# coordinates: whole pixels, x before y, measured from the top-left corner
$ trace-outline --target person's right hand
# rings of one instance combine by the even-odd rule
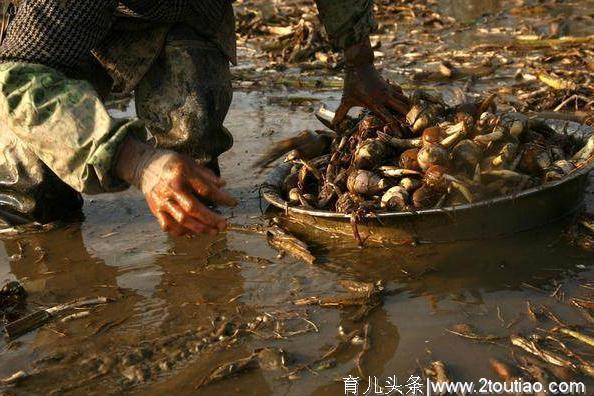
[[[374,66],[374,53],[368,37],[359,42],[345,49],[345,76],[343,94],[340,105],[336,111],[333,124],[338,125],[344,120],[352,107],[358,106],[367,108],[376,114],[390,127],[396,128],[399,124],[398,119],[395,114],[406,115],[410,109],[409,99],[404,95],[401,88],[384,80],[379,72]]]
[[[199,164],[190,157],[167,150],[160,150],[154,149],[135,141],[132,145],[142,145],[140,152],[127,158],[133,161],[127,161],[123,150],[124,157],[120,156],[117,169],[126,168],[121,174],[127,175],[124,179],[137,186],[143,193],[150,209],[157,219],[162,229],[176,236],[184,235],[189,233],[196,234],[206,233],[213,235],[226,228],[226,220],[208,208],[203,202],[208,201],[227,206],[235,206],[238,202],[222,189],[225,182],[204,166]],[[129,168],[132,162],[134,170],[130,172]],[[138,146],[132,151],[140,150]],[[128,163],[128,165],[119,165],[123,163]]]

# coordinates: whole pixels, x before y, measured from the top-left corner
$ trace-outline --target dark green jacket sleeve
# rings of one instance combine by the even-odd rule
[[[57,175],[61,179],[79,192],[92,194],[120,190],[128,186],[114,175],[114,166],[120,144],[127,134],[144,128],[138,121],[116,121],[110,117],[91,85],[86,81],[69,79],[55,69],[43,65],[13,62],[0,64],[0,120],[1,126],[11,132]]]
[[[344,49],[360,41],[371,33],[375,26],[373,15],[373,0],[316,0],[317,5],[320,17],[333,44],[337,48]]]

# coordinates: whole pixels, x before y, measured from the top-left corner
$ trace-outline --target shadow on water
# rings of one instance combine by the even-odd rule
[[[172,238],[162,235],[138,193],[129,193],[86,200],[86,222],[45,233],[4,240],[0,244],[0,280],[19,279],[29,292],[29,310],[50,306],[79,297],[106,296],[114,301],[93,310],[90,316],[64,323],[57,320],[16,340],[0,340],[0,379],[22,369],[36,373],[17,390],[31,394],[45,394],[69,386],[74,394],[115,394],[124,391],[148,394],[194,394],[200,378],[223,362],[243,357],[259,346],[283,347],[296,365],[313,361],[339,341],[338,326],[347,331],[361,329],[364,323],[353,321],[354,308],[296,307],[292,302],[299,298],[334,295],[343,291],[338,280],[383,281],[392,293],[365,319],[371,326],[371,346],[362,363],[365,374],[385,378],[396,374],[401,384],[428,359],[444,359],[456,379],[476,381],[480,376],[495,379],[487,359],[494,356],[511,362],[508,346],[476,344],[452,336],[444,330],[459,322],[469,322],[485,333],[508,335],[513,332],[534,332],[535,325],[526,316],[526,302],[547,306],[568,323],[585,323],[567,301],[588,291],[583,285],[592,279],[594,254],[574,248],[561,235],[562,227],[550,227],[495,240],[409,247],[360,248],[350,239],[334,239],[323,233],[307,234],[319,262],[313,267],[287,257],[279,258],[260,236],[229,232],[216,237]],[[236,224],[250,224],[261,219],[256,185],[263,181],[262,175],[245,176],[253,160],[269,144],[302,129],[320,127],[308,108],[287,109],[271,99],[290,95],[309,96],[335,109],[341,92],[322,93],[279,91],[236,94],[226,126],[237,136],[234,148],[222,157],[222,167],[232,194],[241,199],[239,208],[223,211]],[[123,378],[125,356],[140,345],[153,345],[155,340],[204,326],[209,328],[222,317],[239,323],[267,314],[274,316],[305,314],[320,330],[285,339],[247,337],[233,347],[211,353],[193,354],[181,349],[156,349],[146,358],[149,363],[171,356],[177,359],[173,369],[153,374],[147,384],[126,384]],[[341,378],[349,374],[359,375],[354,363],[361,346],[351,346],[336,356],[336,366],[315,374],[305,371],[296,382],[279,379],[279,374],[256,371],[205,388],[199,394],[294,395],[344,394]],[[487,13],[498,13],[516,1],[476,1],[442,0],[444,13],[469,23]],[[456,42],[471,45],[478,41],[474,33],[461,33]],[[94,363],[97,357],[116,360],[104,371]],[[594,209],[591,189],[587,200],[590,212]],[[132,107],[114,117],[132,115]],[[550,320],[537,326],[551,327]]]
[[[313,237],[320,264],[313,267],[287,259],[279,260],[260,238],[228,233],[215,238],[169,239],[142,251],[151,253],[139,266],[133,254],[143,238],[136,236],[123,237],[131,257],[127,260],[100,259],[95,241],[87,247],[81,227],[74,225],[64,229],[3,241],[13,276],[20,280],[30,293],[30,306],[47,306],[77,297],[103,295],[115,301],[98,309],[90,318],[66,323],[53,323],[20,339],[17,345],[3,345],[2,374],[44,358],[61,354],[60,363],[47,372],[42,372],[26,384],[29,390],[54,389],[55,375],[61,375],[61,384],[89,390],[89,385],[77,385],[84,370],[69,370],[96,356],[118,356],[142,342],[200,326],[208,326],[217,317],[253,317],[259,313],[291,311],[296,308],[289,303],[295,298],[313,295],[329,295],[341,291],[336,280],[384,281],[392,294],[369,318],[373,343],[364,366],[369,375],[385,376],[410,374],[424,357],[447,359],[458,378],[474,379],[490,375],[486,364],[473,364],[472,352],[487,356],[505,356],[505,351],[475,345],[444,335],[444,329],[460,321],[479,322],[482,329],[496,333],[509,332],[500,321],[511,322],[525,309],[525,301],[552,305],[571,322],[580,322],[579,317],[550,295],[560,284],[568,297],[579,289],[579,279],[592,279],[592,254],[574,249],[561,236],[562,227],[550,227],[498,240],[439,245],[420,245],[415,247],[359,248],[350,240],[336,240],[319,235]],[[299,362],[312,360],[336,342],[336,328],[354,329],[362,325],[352,321],[353,309],[335,310],[318,308],[310,310],[311,320],[319,324],[320,332],[285,340],[250,339],[233,349],[213,355],[190,357],[180,363],[173,375],[164,375],[143,393],[156,394],[171,390],[192,391],[198,380],[217,364],[247,355],[255,347],[276,345],[285,349]],[[333,379],[353,370],[357,349],[338,355],[336,368],[315,376],[307,375],[294,386],[265,372],[249,373],[235,380],[212,385],[205,394],[225,393],[232,389],[253,389],[252,394],[324,394],[341,391]],[[100,378],[95,385],[112,391],[128,389],[114,370],[113,377]],[[524,322],[512,328],[516,331],[533,326]]]
[[[580,20],[579,16],[588,14],[594,8],[594,1],[590,0],[559,2],[542,2],[535,4],[522,0],[479,0],[475,1],[455,0],[439,0],[441,13],[451,17],[471,28],[464,29],[451,37],[451,41],[459,45],[461,50],[482,43],[504,43],[510,40],[509,31],[504,31],[524,28],[526,34],[542,35],[547,36],[553,31],[565,35],[584,36],[594,34],[592,25],[589,19]],[[478,30],[472,29],[480,19],[498,19],[500,28],[493,30],[484,29]]]
[[[513,2],[508,1],[496,0],[466,1],[464,0],[440,0],[442,5],[441,9],[444,14],[450,16],[463,23],[470,23],[485,15],[491,15],[499,11],[508,4]]]
[[[442,244],[422,244],[412,247],[387,247],[375,246],[359,247],[353,239],[332,237],[325,232],[305,228],[297,224],[291,226],[292,231],[311,244],[319,254],[317,263],[325,269],[366,281],[378,281],[395,282],[414,295],[430,295],[438,297],[454,293],[494,292],[508,290],[519,290],[527,286],[548,290],[566,279],[578,276],[580,272],[590,271],[593,263],[591,252],[582,251],[569,244],[568,238],[563,235],[568,224],[558,223],[543,228],[522,232],[512,236],[489,240],[481,240]]]

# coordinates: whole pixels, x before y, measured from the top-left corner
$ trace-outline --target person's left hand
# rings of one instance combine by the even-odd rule
[[[343,121],[352,107],[359,106],[364,107],[372,111],[389,125],[397,125],[397,120],[394,114],[405,114],[409,111],[410,105],[408,98],[403,93],[399,86],[391,84],[384,80],[373,64],[373,52],[368,40],[351,47],[345,51],[346,67],[343,95],[340,105],[336,112],[333,123],[337,124]]]

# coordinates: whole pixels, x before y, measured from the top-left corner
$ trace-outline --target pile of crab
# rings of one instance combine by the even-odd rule
[[[456,206],[502,196],[512,195],[526,189],[563,178],[588,162],[594,151],[594,139],[590,139],[587,144],[569,134],[557,133],[544,120],[531,118],[515,112],[497,112],[493,96],[477,102],[448,107],[441,98],[422,92],[416,92],[411,97],[412,107],[400,125],[388,125],[373,114],[364,111],[357,119],[352,118],[334,127],[332,131],[305,132],[301,137],[306,137],[316,145],[301,144],[301,151],[292,151],[286,159],[294,163],[283,185],[285,200],[292,205],[351,214],[403,211],[416,211],[424,209]],[[325,147],[313,156],[305,147]]]

